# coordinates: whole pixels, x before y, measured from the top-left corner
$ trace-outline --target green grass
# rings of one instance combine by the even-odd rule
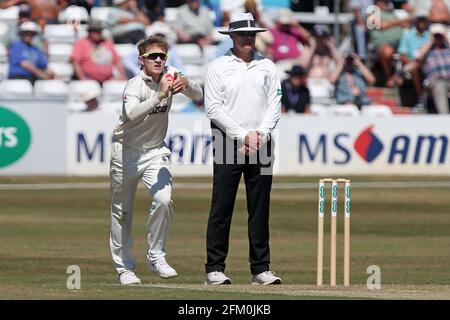
[[[260,292],[248,285],[250,278],[248,258],[247,217],[244,189],[239,192],[232,223],[229,255],[227,259],[227,274],[233,279],[233,285],[226,288],[209,288],[201,286],[204,280],[205,236],[211,194],[210,190],[177,189],[176,184],[173,196],[175,214],[171,234],[167,244],[168,260],[178,271],[179,277],[164,281],[146,270],[145,258],[146,250],[145,229],[150,198],[143,188],[137,191],[133,226],[134,252],[137,262],[137,272],[145,285],[136,287],[119,287],[109,252],[109,193],[108,189],[0,191],[0,299],[305,299],[329,298],[328,291],[322,294],[315,289],[317,220],[317,190],[273,190],[271,206],[271,268],[281,275],[286,285]],[[381,269],[382,285],[400,290],[404,287],[426,292],[426,288],[443,286],[444,296],[449,300],[450,266],[450,200],[447,189],[439,188],[405,189],[354,189],[352,193],[351,243],[351,284],[358,286],[359,298],[371,298],[364,288],[368,275],[366,271],[369,265],[378,265]],[[19,178],[0,177],[0,183],[85,182],[108,182],[106,178],[23,177]],[[67,290],[66,285],[68,265],[78,265],[81,269],[81,290]],[[328,281],[329,243],[327,221],[326,225],[324,282]],[[318,181],[314,178],[277,177],[276,182],[295,182]],[[342,282],[342,239],[338,244],[338,283]],[[408,180],[398,177],[366,178],[356,177],[351,181]],[[343,297],[352,292],[352,288],[332,290],[331,297]],[[343,219],[338,219],[339,234],[342,238]],[[192,182],[197,180],[175,178],[175,182]],[[434,180],[429,178],[410,177],[409,180]],[[210,178],[202,178],[200,182],[210,182]]]

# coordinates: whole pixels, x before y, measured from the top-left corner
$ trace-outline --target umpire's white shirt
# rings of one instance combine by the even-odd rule
[[[254,59],[248,64],[234,55],[231,50],[227,54],[214,60],[208,65],[205,83],[205,109],[208,118],[225,131],[228,136],[243,142],[248,132],[252,130],[258,130],[264,133],[264,141],[275,127],[281,115],[281,85],[275,64],[270,60],[254,52]]]

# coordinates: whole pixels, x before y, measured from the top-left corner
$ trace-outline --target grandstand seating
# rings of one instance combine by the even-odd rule
[[[0,42],[0,63],[2,62],[6,62],[7,60],[7,51],[3,43]]]
[[[47,24],[44,29],[44,36],[49,43],[73,43],[76,41],[77,37],[74,27],[72,25],[64,24]]]
[[[0,82],[0,96],[8,98],[27,97],[31,97],[33,94],[33,87],[31,83],[27,80],[21,79],[5,79]]]
[[[136,46],[132,44],[115,44],[115,48],[120,57],[123,58],[134,51],[135,49],[136,51]]]
[[[388,117],[393,115],[391,108],[385,105],[365,105],[367,106],[362,106],[361,111],[361,115],[365,116],[374,117]]]
[[[195,64],[202,65],[203,63],[203,56],[201,50],[199,46],[195,44],[177,44],[174,46],[179,56],[183,63],[184,64]]]
[[[203,84],[205,80],[205,70],[204,66],[195,65],[191,64],[185,64],[184,67],[185,74],[188,78],[193,80],[201,84]]]
[[[0,39],[7,33],[9,28],[7,23],[3,22],[0,22]]]
[[[360,112],[357,106],[355,105],[348,104],[346,105],[331,105],[327,108],[329,108],[329,115],[336,116],[360,116]]]
[[[323,104],[328,104],[332,103],[332,98],[334,87],[329,80],[325,79],[314,78],[310,78],[307,82],[307,86],[310,92],[311,99],[312,103]]]
[[[127,81],[121,80],[108,80],[103,83],[103,100],[106,101],[119,101],[122,99],[122,95]]]
[[[316,104],[312,104],[311,106],[310,104],[310,112],[312,115],[319,116],[325,116],[329,114],[329,111],[327,106],[323,105]]]
[[[0,63],[0,82],[2,79],[6,79],[8,75],[9,65],[6,63]]]
[[[13,23],[17,21],[18,17],[19,10],[19,6],[13,6],[8,8],[0,10],[0,21],[6,22],[9,23]]]
[[[170,8],[168,7],[164,9],[164,20],[169,24],[174,24],[177,20],[178,13],[178,9],[176,8]]]
[[[48,66],[50,70],[51,70],[55,73],[58,78],[63,80],[67,82],[70,81],[74,73],[74,69],[71,63],[59,62],[49,62]]]
[[[64,23],[86,23],[89,21],[90,17],[88,12],[86,8],[74,5],[71,5],[65,9],[60,12],[58,16],[58,22],[63,24]]]
[[[91,10],[90,15],[92,19],[101,21],[107,23],[108,21],[109,12],[111,11],[111,7],[93,7]]]
[[[73,44],[67,43],[54,43],[50,42],[48,46],[49,61],[52,62],[66,62],[66,63],[70,61],[70,57],[73,49]]]
[[[68,86],[64,81],[59,79],[53,80],[37,80],[34,85],[34,96],[41,98],[67,98],[68,90]]]
[[[69,100],[76,101],[81,101],[81,100],[83,93],[89,90],[101,91],[102,90],[99,83],[97,81],[93,80],[73,80],[75,81],[71,81],[68,85],[69,93]]]

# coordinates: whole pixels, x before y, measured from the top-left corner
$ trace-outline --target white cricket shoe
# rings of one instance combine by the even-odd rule
[[[227,284],[231,284],[231,280],[227,277],[225,275],[223,272],[215,271],[213,272],[207,273],[206,278],[205,285],[216,285]]]
[[[254,276],[253,274],[252,279],[252,285],[262,285],[281,284],[281,278],[277,277],[273,271],[266,271]]]
[[[133,271],[127,270],[119,274],[119,281],[122,285],[126,285],[141,284],[141,282],[140,280]]]
[[[163,258],[158,261],[154,263],[149,262],[149,270],[153,272],[157,272],[158,273],[160,277],[165,279],[175,277],[177,276],[177,272],[168,264],[164,258]]]

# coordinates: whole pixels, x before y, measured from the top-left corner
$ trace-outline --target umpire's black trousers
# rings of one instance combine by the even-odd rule
[[[272,183],[273,145],[271,141],[264,145],[259,154],[253,158],[245,157],[240,154],[238,150],[241,145],[237,142],[225,137],[225,133],[212,122],[211,126],[214,140],[214,151],[213,184],[211,210],[209,215],[206,240],[207,254],[207,262],[205,266],[206,273],[217,271],[224,272],[226,265],[225,261],[228,253],[230,229],[235,200],[241,176],[244,176],[246,190],[248,217],[249,259],[251,273],[255,275],[269,270],[270,257],[269,240],[269,217],[270,195]]]

